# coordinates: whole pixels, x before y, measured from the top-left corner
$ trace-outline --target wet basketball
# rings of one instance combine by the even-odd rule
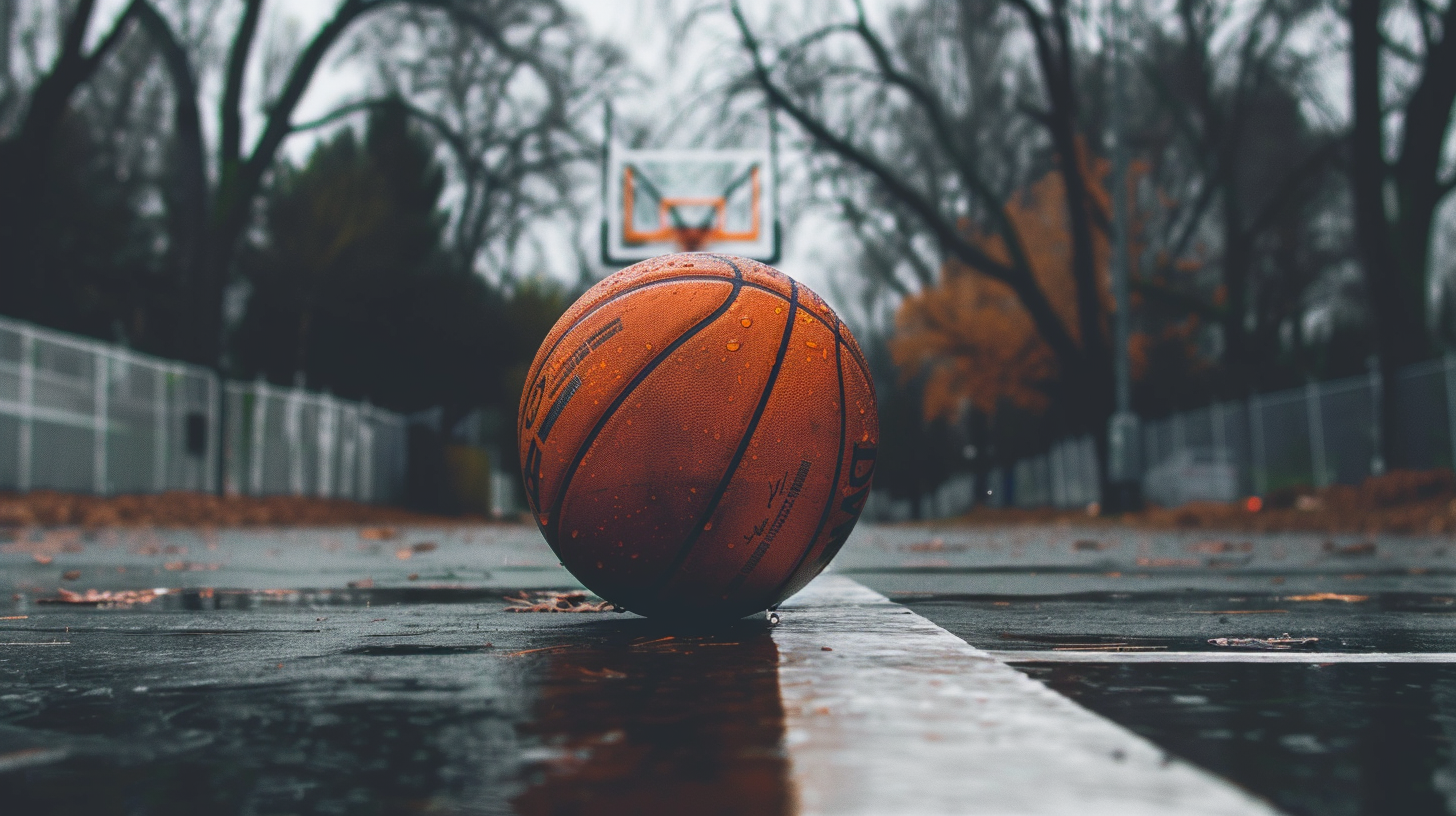
[[[647,616],[735,618],[766,609],[793,594],[824,569],[850,535],[868,496],[877,453],[878,430],[872,381],[857,343],[827,304],[809,289],[762,263],[727,255],[689,253],[663,256],[635,264],[601,281],[569,308],[544,341],[528,374],[519,412],[518,437],[527,500],[540,529],[564,566],[592,591],[621,608]]]

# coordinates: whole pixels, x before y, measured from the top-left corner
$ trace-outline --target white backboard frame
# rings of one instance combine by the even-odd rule
[[[742,233],[749,219],[744,200],[753,197],[753,177],[745,175],[751,168],[757,168],[757,238],[711,240],[701,249],[751,258],[766,263],[778,262],[780,246],[780,228],[777,208],[776,175],[772,152],[767,149],[702,150],[665,149],[628,149],[611,145],[606,152],[604,167],[602,235],[602,256],[605,264],[623,266],[656,256],[681,251],[676,238],[660,236],[649,240],[633,240],[633,235],[649,234],[662,220],[659,213],[645,211],[639,206],[634,212],[635,227],[629,231],[625,222],[624,185],[631,169],[633,184],[662,185],[662,199],[695,199],[706,196],[722,196],[717,179],[728,178],[739,182],[727,215],[726,232]],[[672,169],[702,165],[706,179],[697,186],[684,181],[681,168],[676,179],[667,177]],[[644,198],[646,188],[637,187],[636,202]],[[708,207],[697,208],[698,213],[709,213]],[[654,184],[654,164],[659,177]]]

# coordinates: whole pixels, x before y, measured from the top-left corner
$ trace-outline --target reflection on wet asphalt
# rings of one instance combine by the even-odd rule
[[[778,691],[777,652],[763,619],[745,620],[710,633],[677,634],[645,619],[606,623],[595,627],[594,646],[551,653],[532,719],[522,730],[540,741],[539,761],[530,768],[531,787],[514,801],[521,814],[642,814],[688,812],[699,814],[788,814],[787,762],[782,749],[784,722]]]
[[[1198,665],[1101,665],[1023,666],[1022,670],[1089,708],[1120,723],[1175,754],[1232,779],[1291,813],[1310,816],[1385,814],[1412,816],[1456,812],[1456,756],[1452,756],[1456,727],[1456,666],[1418,665],[1272,665],[1250,664]]]
[[[791,810],[775,647],[760,618],[714,632],[682,633],[626,614],[506,614],[504,596],[520,589],[577,587],[533,528],[499,525],[429,529],[139,530],[0,530],[0,808],[6,813],[385,813],[431,811],[492,814],[783,813]],[[1260,536],[1054,528],[963,529],[860,526],[835,567],[982,648],[1004,651],[1074,649],[1216,651],[1209,638],[1318,637],[1317,652],[1456,652],[1456,549],[1446,537]],[[1020,669],[1168,749],[1302,814],[1456,814],[1456,665],[1093,664],[1026,664]]]
[[[429,810],[469,813],[615,814],[659,811],[661,802],[691,803],[699,813],[782,813],[787,799],[774,647],[761,620],[719,631],[686,636],[641,619],[605,614],[505,614],[500,593],[455,604],[383,604],[384,592],[307,594],[330,603],[303,603],[289,595],[233,596],[220,611],[197,612],[149,605],[135,609],[33,608],[26,619],[0,621],[0,640],[31,643],[59,641],[70,645],[11,647],[0,653],[0,797],[9,813],[176,813],[393,812]]]

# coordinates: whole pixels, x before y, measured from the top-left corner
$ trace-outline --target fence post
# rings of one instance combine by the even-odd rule
[[[167,488],[168,448],[169,444],[168,431],[170,409],[170,367],[151,366],[156,385],[153,403],[153,491],[160,493]]]
[[[21,341],[19,376],[20,425],[17,441],[17,485],[20,492],[27,492],[31,489],[33,480],[32,463],[33,439],[33,415],[35,368],[35,337],[30,327],[24,324],[20,327]]]
[[[1173,429],[1173,454],[1177,455],[1186,449],[1186,442],[1185,419],[1183,412],[1173,413],[1171,418]]]
[[[360,408],[356,405],[348,405],[341,411],[339,435],[340,454],[338,495],[343,498],[357,499],[357,460],[358,426],[360,419]]]
[[[1267,469],[1262,403],[1260,395],[1256,392],[1249,397],[1247,404],[1249,418],[1250,438],[1252,445],[1251,457],[1252,481],[1256,494],[1261,496],[1267,493],[1268,488]]]
[[[361,421],[359,425],[359,476],[358,499],[363,502],[372,502],[374,498],[374,444],[373,407],[366,398],[361,414]]]
[[[107,495],[108,455],[109,393],[109,380],[110,356],[105,349],[97,347],[93,351],[93,490],[96,495]]]
[[[332,395],[325,392],[319,402],[319,412],[317,421],[318,453],[316,458],[318,471],[317,476],[317,494],[324,498],[332,498],[334,494],[334,477],[338,416],[338,407]]]
[[[1377,354],[1367,357],[1367,366],[1369,385],[1371,396],[1371,418],[1370,435],[1372,446],[1372,454],[1368,467],[1369,475],[1379,476],[1385,472],[1385,460],[1383,452],[1383,432],[1381,427],[1383,394],[1383,375]],[[1446,378],[1449,402],[1450,377],[1448,360],[1448,370]]]
[[[1444,357],[1444,381],[1446,392],[1448,430],[1452,452],[1452,466],[1456,469],[1456,352],[1448,351]],[[1379,426],[1378,416],[1376,426]]]
[[[219,461],[217,457],[226,455],[227,439],[220,421],[221,383],[215,372],[210,371],[206,372],[207,395],[207,424],[208,437],[205,457],[204,488],[208,493],[216,493],[218,489]],[[225,473],[223,488],[226,493],[227,487],[226,480],[230,477],[231,473]]]
[[[267,387],[260,373],[252,386],[253,403],[251,415],[249,469],[250,495],[259,496],[263,494],[265,425],[267,408],[266,403],[268,398]]]
[[[1311,461],[1315,486],[1322,488],[1328,486],[1329,482],[1326,465],[1326,452],[1324,446],[1324,433],[1319,388],[1318,384],[1311,379],[1306,382],[1305,394]]]
[[[289,469],[289,490],[292,495],[299,496],[304,495],[304,466],[302,444],[302,426],[303,392],[302,387],[297,383],[287,392],[284,417],[284,435],[287,442]]]
[[[1217,456],[1222,456],[1226,446],[1226,435],[1224,404],[1216,401],[1210,405],[1210,413],[1211,435]]]

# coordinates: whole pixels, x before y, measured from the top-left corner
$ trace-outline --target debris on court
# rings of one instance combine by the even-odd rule
[[[1368,595],[1334,593],[1330,592],[1319,592],[1307,594],[1290,596],[1283,596],[1283,600],[1302,602],[1337,601],[1348,603],[1364,602],[1370,599]]]
[[[481,518],[455,519],[418,513],[399,508],[335,499],[287,496],[218,496],[202,492],[176,491],[156,494],[103,497],[36,489],[26,494],[0,492],[0,527],[65,526],[104,527],[117,526],[235,526],[456,523],[460,521],[481,522]]]
[[[168,589],[119,590],[113,591],[101,591],[94,589],[89,589],[82,593],[59,588],[57,597],[36,599],[39,604],[62,604],[106,608],[125,607],[150,603],[158,597],[170,593]]]
[[[947,544],[941,537],[936,537],[927,541],[910,543],[901,545],[902,550],[908,552],[963,552],[969,549],[969,545],[964,543],[954,544]]]
[[[1324,552],[1337,556],[1346,557],[1365,557],[1377,555],[1377,544],[1372,541],[1365,541],[1341,546],[1332,541],[1326,540],[1323,544]]]
[[[1316,637],[1293,637],[1288,632],[1278,637],[1268,638],[1236,638],[1222,637],[1209,639],[1207,642],[1211,645],[1222,647],[1273,650],[1287,650],[1297,647],[1311,646],[1320,640]]]
[[[512,604],[504,608],[508,612],[604,612],[615,611],[615,607],[608,601],[593,601],[586,591],[541,591],[529,592],[523,591],[517,596],[507,596],[503,599]]]

